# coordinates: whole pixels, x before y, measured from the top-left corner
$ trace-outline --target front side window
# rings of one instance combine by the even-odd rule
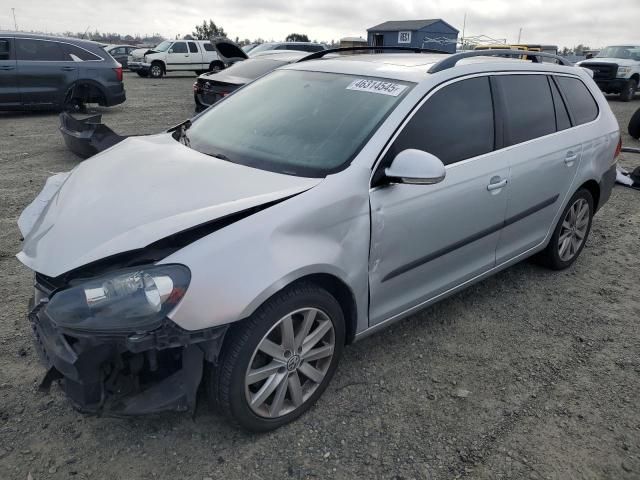
[[[17,39],[16,46],[17,59],[24,61],[69,61],[70,59],[64,51],[60,43],[52,41],[48,41],[28,39]]]
[[[6,39],[0,38],[0,61],[5,60],[12,60],[13,54],[12,56],[11,39]]]
[[[373,79],[341,74],[288,70],[280,70],[262,77],[217,104],[196,120],[187,132],[192,148],[202,153],[252,167],[286,174],[313,177],[321,177],[344,168],[354,157],[387,116],[412,87],[412,83],[393,80]]]
[[[550,134],[556,132],[556,123],[554,107],[550,86],[546,76],[542,75],[502,75],[493,77],[502,98],[502,104],[504,108],[505,146],[513,145]]]
[[[418,149],[435,155],[446,165],[491,152],[494,148],[494,114],[489,77],[480,77],[456,82],[445,87],[433,94],[417,111],[400,133],[386,154],[383,165],[388,165],[398,153],[406,149]]]
[[[172,48],[172,53],[187,53],[187,46],[185,42],[175,42],[171,48]]]
[[[582,81],[576,78],[557,76],[556,80],[567,101],[569,110],[572,114],[574,125],[575,126],[590,122],[596,119],[599,111],[596,101]]]

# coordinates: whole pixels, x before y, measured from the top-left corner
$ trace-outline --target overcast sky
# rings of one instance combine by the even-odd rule
[[[109,0],[102,2],[82,0],[6,0],[0,7],[0,30],[14,29],[11,7],[15,7],[18,29],[52,32],[95,30],[125,34],[151,34],[156,32],[171,38],[191,32],[195,24],[211,18],[232,37],[283,40],[289,32],[305,33],[312,39],[327,41],[347,36],[366,36],[366,29],[387,20],[441,18],[462,31],[464,14],[467,13],[466,35],[487,35],[514,43],[522,26],[522,42],[555,44],[570,47],[581,43],[594,47],[619,43],[640,43],[640,0],[620,0],[610,3],[599,0],[472,0],[404,0],[153,0]]]

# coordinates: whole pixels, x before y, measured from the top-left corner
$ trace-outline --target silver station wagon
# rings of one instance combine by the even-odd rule
[[[18,223],[25,238],[19,260],[35,272],[35,293],[29,318],[48,369],[42,387],[59,378],[72,403],[83,411],[114,415],[132,415],[166,410],[193,411],[200,385],[227,418],[249,430],[266,432],[299,417],[321,396],[335,372],[344,346],[533,254],[552,269],[568,268],[584,248],[594,213],[610,198],[620,144],[619,127],[605,99],[588,72],[547,54],[536,53],[535,60],[549,56],[555,63],[505,58],[522,52],[406,53],[339,55],[329,50],[274,71],[226,97],[209,110],[163,134],[130,138],[49,180],[39,197],[23,213]]]

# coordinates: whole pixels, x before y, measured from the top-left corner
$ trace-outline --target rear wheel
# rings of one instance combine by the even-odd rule
[[[209,69],[210,72],[217,72],[222,70],[225,68],[223,63],[219,61],[215,61],[210,64]]]
[[[625,86],[620,94],[620,100],[627,102],[633,99],[638,86],[638,82],[634,79],[630,79]]]
[[[247,320],[236,326],[230,331],[224,346],[218,368],[208,379],[208,394],[230,419],[246,429],[259,432],[272,430],[292,421],[308,410],[324,391],[335,372],[343,348],[345,337],[344,317],[338,302],[328,292],[311,284],[301,284],[282,291],[274,296]]]
[[[594,210],[593,196],[587,189],[579,189],[568,203],[560,218],[549,243],[545,250],[540,255],[540,261],[551,269],[560,270],[569,267],[578,257],[584,247],[590,231]]]

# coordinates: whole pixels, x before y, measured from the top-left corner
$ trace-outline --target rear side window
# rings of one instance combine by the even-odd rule
[[[506,75],[493,77],[502,95],[504,109],[505,139],[505,146],[513,145],[550,134],[556,132],[556,120],[550,86],[546,76],[540,75]]]
[[[102,58],[84,49],[74,45],[68,44],[62,44],[62,47],[65,51],[68,56],[65,60],[81,61],[91,61],[100,60]],[[119,53],[114,51],[111,55]]]
[[[187,47],[185,42],[177,42],[172,45],[171,50],[172,48],[173,53],[187,53]]]
[[[384,161],[388,164],[399,153],[406,149],[417,149],[431,153],[439,158],[446,165],[487,153],[494,150],[494,112],[490,84],[487,76],[460,81],[447,86],[437,92],[423,104],[403,129],[389,150]]]
[[[198,52],[198,48],[196,43],[194,42],[188,42],[190,52],[192,53],[196,53]]]
[[[581,80],[574,78],[557,76],[555,78],[566,100],[573,119],[574,126],[579,125],[593,121],[598,115],[598,107],[595,100],[587,88]]]
[[[0,38],[0,61],[5,60],[12,60],[12,56],[11,41],[10,39],[4,39]]]
[[[70,59],[64,52],[60,43],[53,41],[49,41],[26,39],[16,39],[16,52],[18,60],[29,61],[66,61]]]
[[[556,115],[556,127],[557,131],[561,131],[570,128],[571,124],[567,109],[563,99],[555,83],[552,78],[549,78],[552,91],[552,96],[554,104]]]
[[[213,45],[209,43],[204,43],[206,44],[203,44],[205,52],[206,51],[214,51],[214,49]]]

